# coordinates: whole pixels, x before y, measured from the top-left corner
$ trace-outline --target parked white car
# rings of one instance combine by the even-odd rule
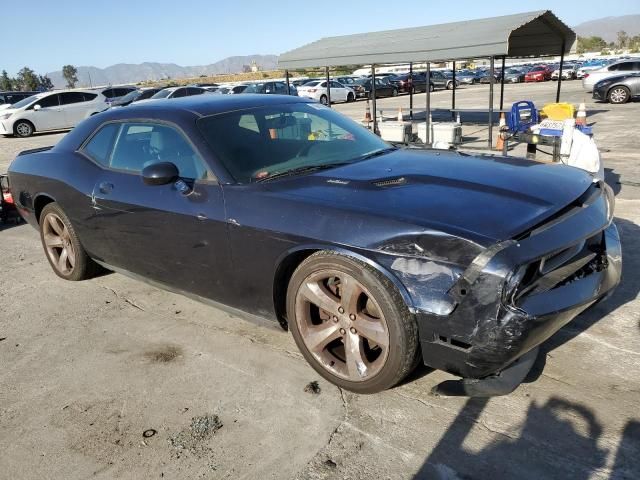
[[[571,80],[577,78],[577,74],[578,68],[576,65],[568,65],[563,67],[562,74],[562,80]],[[556,69],[552,72],[551,79],[557,81],[560,73],[560,69]]]
[[[159,91],[155,94],[149,99],[145,100],[142,100],[138,103],[151,101],[159,99],[169,99],[211,93],[211,92],[206,89],[201,87],[191,86],[186,86],[182,87],[169,87]]]
[[[640,58],[638,59],[620,61],[612,64],[589,72],[583,77],[582,82],[584,89],[589,92],[593,91],[593,86],[598,82],[607,78],[619,75],[628,74],[640,73]]]
[[[576,77],[578,79],[583,79],[585,75],[591,72],[592,71],[602,68],[604,66],[601,64],[597,65],[588,65],[580,67],[577,72]]]
[[[89,116],[105,110],[109,107],[105,97],[97,90],[73,90],[71,91],[43,92],[29,97],[18,102],[11,107],[0,112],[0,135],[15,135],[21,137],[29,137],[35,132],[72,128]]]
[[[298,96],[314,99],[325,105],[328,103],[327,90],[327,84],[326,80],[314,80],[298,87]],[[331,102],[350,102],[355,101],[356,95],[353,89],[346,87],[337,81],[331,80],[330,83],[330,90]]]

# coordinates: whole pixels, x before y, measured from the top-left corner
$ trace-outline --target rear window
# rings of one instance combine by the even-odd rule
[[[108,166],[109,162],[109,157],[115,137],[121,125],[115,123],[111,123],[104,126],[99,130],[83,148],[83,152],[98,163],[104,166]]]

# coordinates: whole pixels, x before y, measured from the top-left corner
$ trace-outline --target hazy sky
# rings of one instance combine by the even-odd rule
[[[528,0],[509,1],[457,0],[451,2],[431,0],[422,1],[356,0],[336,1],[306,0],[285,1],[225,0],[152,1],[118,0],[69,0],[57,1],[31,0],[26,7],[24,2],[3,0],[0,33],[3,43],[0,55],[0,70],[5,69],[12,75],[26,65],[41,73],[59,70],[65,64],[98,66],[102,68],[117,63],[140,63],[146,61],[192,65],[209,64],[231,55],[278,54],[325,36],[425,25],[545,9],[550,9],[566,23],[572,25],[603,16],[640,13],[640,0],[609,0],[605,3],[593,0],[544,2]],[[329,14],[322,11],[324,3],[330,7]]]

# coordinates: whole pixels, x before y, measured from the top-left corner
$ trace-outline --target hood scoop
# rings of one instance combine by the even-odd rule
[[[397,186],[406,184],[408,180],[404,177],[397,177],[399,178],[387,179],[374,182],[373,181],[373,185],[374,185],[381,188]]]

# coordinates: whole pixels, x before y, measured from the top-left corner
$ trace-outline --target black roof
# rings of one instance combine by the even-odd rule
[[[199,116],[206,116],[240,109],[288,103],[312,102],[310,100],[294,96],[282,95],[252,94],[230,95],[217,95],[204,94],[172,99],[161,99],[137,102],[127,107],[127,112],[130,116],[136,112],[143,113],[142,110],[165,111],[189,111]]]

